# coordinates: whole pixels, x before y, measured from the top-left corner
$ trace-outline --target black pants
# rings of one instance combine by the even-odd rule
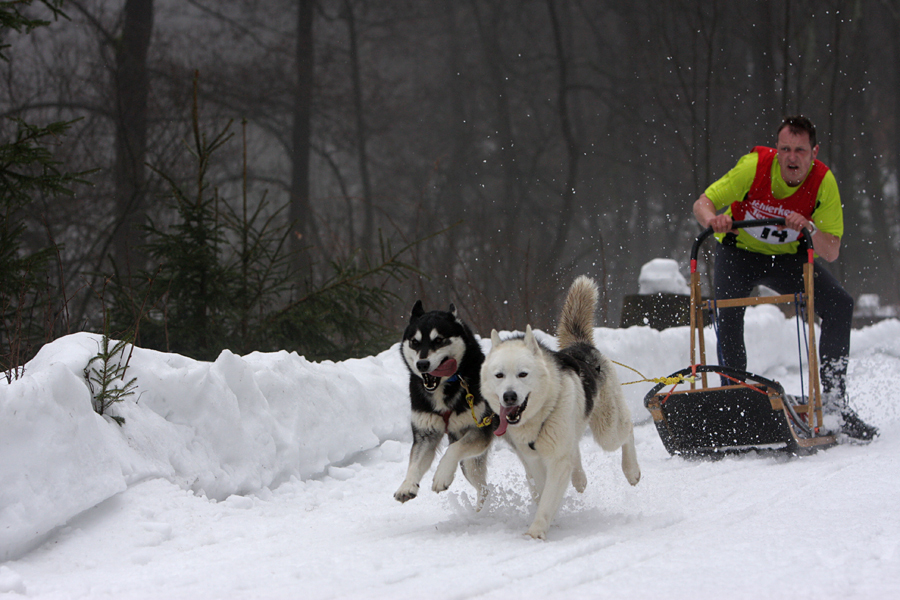
[[[714,272],[715,299],[748,297],[755,285],[765,285],[780,294],[796,294],[804,291],[802,268],[807,259],[805,250],[795,254],[771,256],[742,250],[726,243],[717,245]],[[853,310],[853,298],[826,269],[816,262],[814,266],[814,301],[816,315],[822,320],[819,344],[820,374],[823,393],[834,392],[843,398],[846,393],[846,378]],[[747,361],[744,339],[744,307],[718,309],[717,321],[718,335],[718,360],[723,365],[746,371]]]

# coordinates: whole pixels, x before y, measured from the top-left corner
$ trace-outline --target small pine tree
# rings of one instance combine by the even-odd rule
[[[192,198],[171,178],[157,171],[170,185],[171,197],[179,219],[171,229],[165,230],[151,223],[148,228],[148,254],[161,265],[152,281],[159,295],[157,304],[165,318],[152,324],[157,336],[162,333],[168,341],[167,348],[203,359],[214,359],[228,338],[227,314],[233,302],[232,292],[235,286],[236,273],[224,262],[222,256],[226,233],[224,223],[219,214],[221,203],[215,190],[210,190],[205,178],[213,152],[230,137],[227,127],[210,141],[200,134],[196,136],[193,153],[198,165],[197,194]],[[143,333],[152,335],[145,326]]]
[[[92,401],[94,409],[99,415],[107,415],[120,425],[124,425],[125,421],[123,417],[108,414],[107,410],[115,404],[134,394],[136,387],[136,377],[126,381],[126,376],[131,355],[130,351],[126,359],[125,352],[127,348],[133,348],[132,340],[128,339],[116,341],[110,348],[111,341],[109,337],[109,319],[107,315],[100,346],[96,355],[89,361],[84,369],[84,375],[92,394]]]
[[[55,122],[45,126],[37,126],[18,119],[8,119],[0,122],[0,242],[0,365],[9,380],[20,376],[22,366],[31,356],[35,348],[53,336],[55,322],[48,321],[47,314],[64,314],[60,291],[51,289],[47,282],[48,265],[60,249],[51,243],[41,249],[26,248],[23,239],[28,230],[25,219],[34,198],[40,195],[72,195],[71,185],[84,182],[82,177],[89,173],[63,173],[48,147],[49,142],[64,135],[74,122]],[[49,21],[28,17],[23,10],[32,5],[32,0],[0,3],[0,60],[7,61],[5,37],[11,31],[27,33],[38,27],[48,25]],[[42,0],[54,18],[66,16],[61,10],[61,0]]]
[[[33,0],[0,1],[0,60],[8,61],[9,57],[4,53],[9,44],[4,44],[4,37],[8,31],[14,31],[18,33],[29,33],[36,28],[49,25],[50,21],[24,14],[23,9],[34,4]],[[68,18],[62,10],[63,0],[39,0],[47,8],[54,19],[61,17]]]
[[[330,264],[331,275],[324,283],[269,315],[263,322],[270,339],[277,347],[295,349],[313,360],[338,360],[352,356],[365,355],[381,351],[396,332],[383,326],[379,319],[398,297],[383,286],[371,285],[371,281],[376,278],[401,280],[415,270],[399,259],[413,244],[394,251],[388,243],[380,238],[380,260],[374,263],[358,256],[352,256],[345,260],[335,259]]]
[[[281,220],[285,207],[273,210],[264,196],[252,212],[245,194],[239,210],[222,201],[207,180],[213,154],[230,139],[229,125],[210,139],[200,131],[196,77],[191,154],[197,166],[194,191],[190,193],[166,173],[155,171],[168,183],[177,222],[167,230],[152,224],[148,230],[148,254],[159,262],[158,270],[129,281],[114,277],[114,322],[127,327],[140,318],[138,343],[142,346],[181,353],[198,359],[213,360],[225,347],[241,353],[252,351],[297,350],[312,359],[338,359],[382,348],[388,333],[377,321],[394,295],[372,281],[403,278],[413,269],[398,259],[412,244],[394,253],[388,244],[382,243],[380,261],[373,264],[358,256],[330,263],[331,274],[320,287],[300,288],[287,242],[293,228]],[[149,310],[138,309],[132,298],[146,295],[150,288]]]

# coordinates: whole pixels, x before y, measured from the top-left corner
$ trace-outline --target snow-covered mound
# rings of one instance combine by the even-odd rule
[[[685,278],[680,272],[678,262],[672,259],[656,258],[644,264],[641,269],[639,276],[639,294],[644,295],[663,293],[690,295],[690,289]]]
[[[212,363],[135,347],[127,375],[136,378],[137,394],[113,406],[112,413],[125,419],[123,427],[95,413],[83,370],[99,350],[100,336],[80,332],[48,344],[26,365],[24,376],[0,387],[0,560],[6,560],[69,519],[143,479],[161,477],[216,500],[276,486],[292,477],[306,478],[354,454],[375,447],[386,439],[403,439],[410,427],[401,416],[408,411],[407,376],[395,347],[375,357],[339,362],[311,363],[295,353],[251,354],[241,358],[226,350]]]

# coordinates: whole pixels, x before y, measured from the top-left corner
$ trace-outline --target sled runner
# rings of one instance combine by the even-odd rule
[[[810,233],[803,229],[808,248],[808,259],[803,268],[804,294],[718,300],[702,300],[697,262],[700,245],[714,232],[709,228],[698,236],[691,249],[690,316],[690,366],[673,374],[648,392],[644,400],[666,449],[671,455],[705,456],[756,449],[784,450],[797,454],[809,453],[836,444],[838,438],[824,430],[814,324],[813,269],[814,254]],[[799,398],[789,396],[778,382],[736,369],[706,364],[703,315],[705,308],[713,313],[719,308],[786,303],[795,304],[797,308],[798,332],[805,328],[807,337],[809,390]],[[784,225],[784,218],[734,222],[734,228]],[[805,327],[801,315],[806,312]],[[688,384],[690,389],[677,389]],[[711,379],[720,385],[710,385]]]

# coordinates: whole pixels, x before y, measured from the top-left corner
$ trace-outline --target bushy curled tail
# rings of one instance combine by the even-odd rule
[[[594,324],[594,315],[598,302],[599,291],[594,280],[586,276],[580,276],[574,282],[569,290],[561,313],[557,333],[559,348],[564,349],[579,343],[583,343],[594,346],[593,332]]]

